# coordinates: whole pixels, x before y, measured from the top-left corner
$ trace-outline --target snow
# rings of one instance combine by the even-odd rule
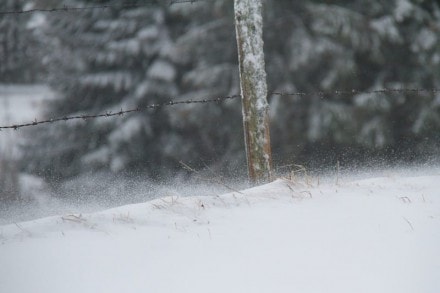
[[[414,9],[413,5],[407,0],[395,0],[395,3],[396,7],[394,12],[394,16],[395,18],[398,22],[402,22],[404,19],[410,15]]]
[[[160,60],[158,60],[153,63],[149,69],[147,75],[151,78],[164,81],[167,82],[173,82],[176,76],[176,71],[172,64],[166,61]]]
[[[20,190],[20,194],[24,200],[26,200],[38,205],[43,206],[49,201],[49,197],[48,192],[49,188],[46,182],[41,178],[33,175],[27,174],[20,174],[19,180]]]
[[[374,30],[381,36],[385,38],[387,38],[397,43],[401,43],[402,42],[402,38],[397,27],[396,26],[392,17],[390,16],[385,16],[375,20],[370,21],[370,27]]]
[[[137,35],[140,41],[150,41],[154,40],[158,37],[160,33],[159,29],[155,26],[151,26],[143,29],[138,32]]]
[[[116,72],[107,72],[88,74],[84,75],[81,79],[82,83],[86,86],[95,86],[103,88],[109,87],[113,88],[117,92],[130,89],[133,85],[133,78],[132,74],[128,71],[122,71]]]
[[[324,292],[328,293],[363,292],[436,293],[440,291],[440,199],[439,194],[440,176],[437,169],[431,175],[407,177],[391,174],[385,177],[356,180],[345,177],[299,180],[280,179],[269,184],[240,192],[234,192],[218,196],[203,196],[199,194],[189,197],[172,196],[134,205],[128,205],[92,214],[69,214],[0,227],[0,292],[83,292],[297,292]]]
[[[141,45],[139,41],[140,40],[132,39],[122,39],[124,40],[113,41],[108,44],[108,48],[109,50],[118,52],[118,51],[126,53],[130,55],[135,55],[135,56],[139,54],[141,50]]]
[[[411,49],[415,52],[417,52],[426,51],[431,49],[438,44],[438,38],[437,33],[436,33],[426,28],[421,30],[414,43],[414,44],[411,45]]]
[[[234,8],[236,16],[236,28],[237,42],[241,47],[238,59],[242,59],[240,68],[241,80],[249,79],[253,89],[252,93],[257,99],[254,107],[257,112],[264,112],[268,109],[268,104],[266,99],[267,95],[267,90],[265,64],[264,52],[263,50],[264,44],[262,36],[263,21],[262,16],[262,1],[257,1],[242,0],[234,2]],[[244,119],[249,119],[246,114]],[[242,88],[242,97],[244,95]],[[262,126],[263,130],[266,127]]]
[[[41,113],[44,108],[44,104],[48,101],[54,98],[54,94],[46,85],[10,85],[0,84],[0,101],[1,105],[0,110],[0,123],[16,123],[29,122],[36,118],[41,118]]]
[[[37,13],[32,15],[26,26],[26,28],[32,30],[32,29],[36,29],[43,26],[47,24],[46,16],[42,13]],[[29,8],[31,9],[26,9],[24,10],[29,10],[34,8]]]
[[[54,94],[46,85],[12,85],[0,84],[0,124],[3,126],[30,122],[36,119],[42,119],[45,105],[48,101],[55,98]],[[16,132],[13,134],[9,131],[2,131],[0,134],[0,155],[3,150],[11,148],[14,149],[13,153],[17,152],[16,147],[19,137]]]

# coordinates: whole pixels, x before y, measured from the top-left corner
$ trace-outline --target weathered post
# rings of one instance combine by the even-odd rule
[[[266,77],[263,46],[262,31],[263,20],[262,15],[262,0],[234,0],[235,18],[236,34],[238,50],[243,119],[249,178],[254,183],[261,183],[270,181],[271,177],[271,153],[268,110]]]

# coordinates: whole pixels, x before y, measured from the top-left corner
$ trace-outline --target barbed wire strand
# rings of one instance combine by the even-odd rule
[[[177,101],[170,100],[170,101],[162,103],[152,104],[144,107],[140,107],[132,109],[126,110],[121,109],[120,111],[116,112],[109,112],[98,114],[93,115],[93,114],[82,115],[68,116],[38,121],[35,119],[34,121],[27,123],[10,125],[8,126],[0,126],[0,130],[5,129],[12,129],[17,130],[24,127],[34,126],[64,121],[75,120],[81,119],[86,120],[106,117],[121,116],[131,113],[136,112],[140,112],[153,109],[157,109],[168,106],[172,106],[184,104],[195,104],[218,103],[232,99],[240,98],[240,95],[233,95],[231,96],[221,97],[208,99]]]
[[[4,126],[0,126],[0,131],[3,129],[10,129],[17,130],[24,127],[36,126],[43,124],[49,124],[57,122],[82,119],[80,120],[85,120],[108,117],[121,116],[135,112],[140,112],[153,109],[157,109],[168,106],[172,106],[186,104],[196,104],[219,103],[223,102],[223,101],[241,98],[241,95],[238,94],[234,95],[207,99],[193,100],[193,99],[181,101],[172,100],[162,103],[152,104],[147,106],[126,110],[121,109],[119,112],[109,112],[92,115],[93,114],[68,116],[38,121],[36,119],[32,122],[20,124],[16,124]],[[364,91],[355,89],[349,90],[324,91],[310,92],[296,92],[292,93],[284,92],[272,92],[267,96],[297,96],[301,97],[310,96],[318,96],[323,98],[325,97],[347,95],[353,96],[361,94],[387,94],[410,93],[414,94],[427,93],[440,93],[440,89],[434,88],[429,89],[413,88],[383,88],[385,89],[369,90]]]
[[[322,91],[312,92],[298,92],[292,93],[274,92],[270,95],[287,96],[318,96],[322,97],[339,95],[343,95],[352,96],[362,94],[377,94],[410,93],[418,94],[423,93],[439,93],[440,89],[434,88],[429,89],[417,88],[382,88],[384,89],[370,90],[359,90],[355,89],[349,90]]]
[[[65,5],[61,7],[47,8],[34,8],[26,10],[18,10],[4,11],[0,11],[0,15],[17,14],[28,14],[40,12],[42,13],[65,12],[76,12],[88,10],[109,9],[111,8],[126,9],[144,7],[165,4],[169,6],[177,4],[192,4],[202,2],[214,2],[217,0],[174,0],[166,1],[152,0],[150,1],[144,1],[141,3],[129,3],[113,4],[93,5],[89,6],[77,7]]]

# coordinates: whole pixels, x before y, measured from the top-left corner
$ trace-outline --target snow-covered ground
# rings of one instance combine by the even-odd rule
[[[398,170],[362,172],[316,179],[279,180],[271,184],[240,192],[218,195],[225,188],[197,186],[179,183],[172,187],[142,186],[133,190],[125,190],[125,185],[117,183],[114,192],[97,197],[101,202],[90,202],[87,191],[74,197],[77,202],[67,202],[61,198],[39,197],[39,201],[0,211],[0,293],[43,292],[95,292],[192,292],[307,292],[440,293],[440,168],[407,168],[405,172]],[[40,117],[46,101],[54,96],[45,86],[0,86],[0,121],[2,125],[27,122]],[[20,132],[2,131],[0,135],[0,156],[18,156],[15,146],[21,138]],[[158,199],[97,212],[105,207],[145,200],[153,197]],[[57,215],[52,217],[17,223],[13,221],[44,216]],[[38,180],[23,173],[21,177],[27,182]],[[36,183],[23,186],[35,190]]]
[[[353,181],[344,177],[320,182],[316,179],[291,181],[280,179],[270,184],[244,191],[217,196],[166,197],[140,204],[130,205],[90,214],[67,214],[26,222],[0,226],[0,292],[10,293],[91,292],[192,292],[230,292],[373,293],[440,293],[440,173],[436,171],[429,176],[390,176]]]

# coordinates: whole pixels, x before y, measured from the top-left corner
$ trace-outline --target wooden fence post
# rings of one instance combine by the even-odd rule
[[[263,20],[262,15],[262,0],[234,0],[236,34],[238,50],[243,117],[249,178],[254,183],[262,183],[270,181],[271,177],[271,153],[269,123],[267,96],[267,88],[263,46],[262,31]]]

